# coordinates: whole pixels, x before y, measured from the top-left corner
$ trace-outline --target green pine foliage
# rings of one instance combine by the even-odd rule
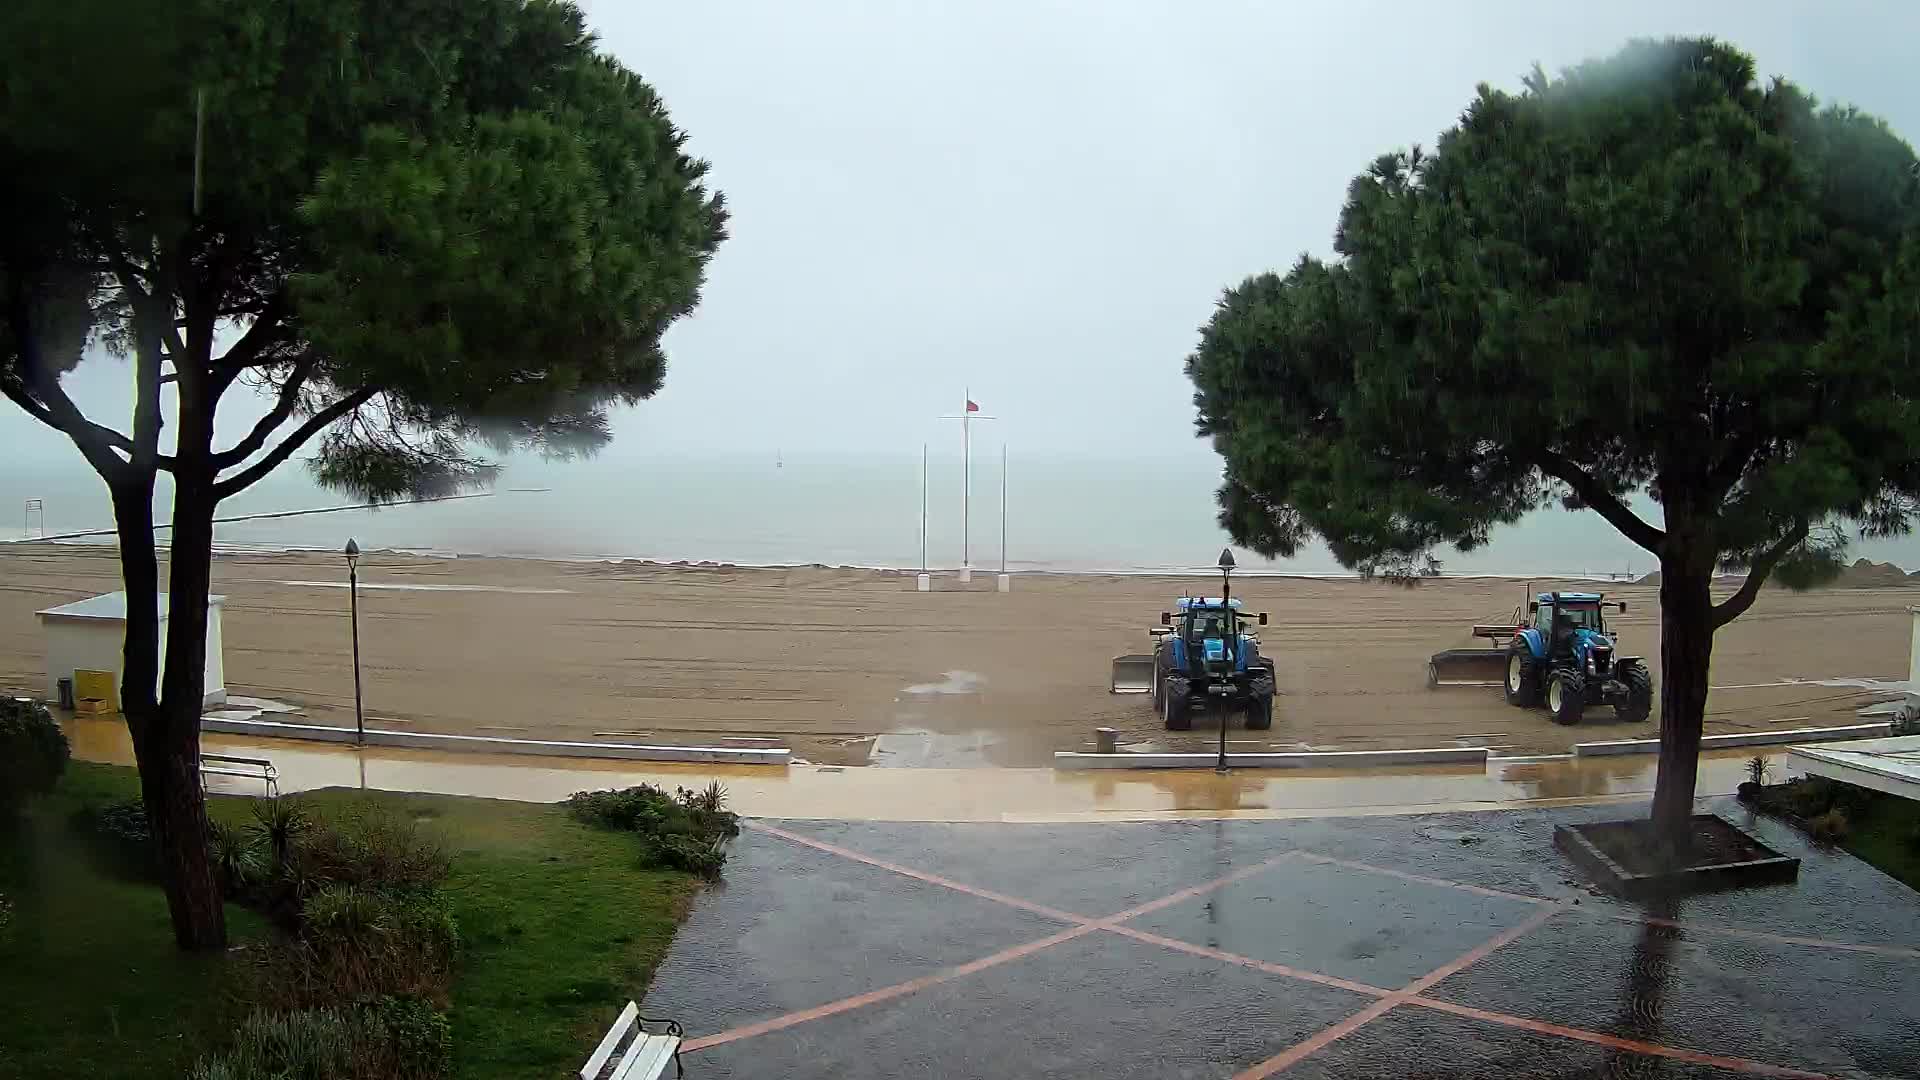
[[[1287,274],[1260,274],[1227,291],[1187,366],[1198,391],[1199,424],[1228,462],[1221,520],[1239,542],[1283,556],[1317,535],[1350,567],[1396,575],[1431,573],[1436,545],[1472,549],[1527,511],[1556,504],[1593,507],[1650,551],[1805,578],[1839,554],[1835,525],[1881,535],[1906,529],[1920,481],[1920,369],[1910,354],[1920,319],[1920,193],[1913,150],[1878,120],[1848,107],[1824,107],[1786,80],[1758,81],[1749,57],[1711,39],[1634,43],[1615,56],[1548,77],[1536,69],[1518,94],[1483,86],[1434,149],[1386,153],[1353,181],[1335,232],[1335,260],[1303,257]],[[1664,506],[1667,530],[1634,519],[1625,499],[1643,488]]]
[[[1318,537],[1345,566],[1408,583],[1439,571],[1435,548],[1473,549],[1530,510],[1589,508],[1661,563],[1663,765],[1654,813],[1680,833],[1690,806],[1714,630],[1747,610],[1768,578],[1802,588],[1838,571],[1849,539],[1908,532],[1920,486],[1920,168],[1912,148],[1877,119],[1850,107],[1823,106],[1786,79],[1758,80],[1750,57],[1712,38],[1633,42],[1614,56],[1549,76],[1536,68],[1516,94],[1483,85],[1435,146],[1385,153],[1352,181],[1334,232],[1335,259],[1302,256],[1286,274],[1259,274],[1226,291],[1186,367],[1197,391],[1198,427],[1226,460],[1220,519],[1236,541],[1268,555],[1288,555]],[[1716,568],[1746,571],[1745,584],[1716,603],[1710,589]],[[1657,522],[1635,510],[1642,495],[1659,502]]]

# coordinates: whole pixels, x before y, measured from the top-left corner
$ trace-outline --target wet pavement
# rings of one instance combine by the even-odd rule
[[[702,893],[654,980],[643,1011],[687,1026],[686,1074],[693,1077],[1551,1077],[1920,1076],[1920,896],[1847,855],[1813,849],[1794,831],[1718,798],[1703,804],[1805,862],[1798,883],[1639,907],[1590,892],[1551,844],[1554,825],[1644,814],[1638,803],[1386,817],[1074,824],[757,821],[739,840],[722,885]]]
[[[554,802],[577,790],[647,783],[698,788],[716,780],[728,790],[733,809],[754,817],[951,822],[1052,822],[1349,816],[1643,798],[1654,788],[1655,755],[1621,755],[1582,760],[1496,760],[1481,766],[1421,766],[1371,770],[1238,770],[1223,777],[1209,769],[1060,771],[1052,769],[884,768],[802,765],[787,767],[636,762],[398,749],[208,734],[201,741],[208,752],[268,758],[277,767],[280,790],[289,792],[334,786]],[[125,724],[119,718],[63,720],[78,759],[131,765],[133,761]],[[1698,787],[1702,794],[1731,793],[1744,776],[1751,749],[1702,756]],[[259,783],[232,777],[211,777],[211,791],[259,795]],[[1785,747],[1762,748],[1777,780],[1790,776]]]

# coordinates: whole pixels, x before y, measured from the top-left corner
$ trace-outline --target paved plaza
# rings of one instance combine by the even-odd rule
[[[755,821],[738,843],[724,882],[699,898],[653,984],[643,1011],[684,1023],[688,1077],[1557,1077],[1920,1076],[1920,896],[1849,855],[1812,848],[1794,831],[1718,799],[1706,805],[1804,862],[1798,884],[1699,896],[1648,909],[1592,893],[1552,845],[1553,825],[1644,814],[1637,805],[1343,819],[1072,824],[935,824]]]

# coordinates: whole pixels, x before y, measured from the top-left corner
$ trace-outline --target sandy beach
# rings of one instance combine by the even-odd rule
[[[578,740],[782,743],[812,762],[945,766],[1045,764],[1054,750],[1090,748],[1096,725],[1119,728],[1122,746],[1206,750],[1218,736],[1206,720],[1179,736],[1164,732],[1147,699],[1107,693],[1110,657],[1148,649],[1146,630],[1180,593],[1218,586],[1200,579],[1099,576],[1021,576],[1008,596],[994,592],[991,574],[964,586],[945,576],[931,595],[916,592],[911,574],[858,570],[697,567],[480,558],[443,559],[374,552],[361,561],[361,632],[368,723],[417,730]],[[1496,688],[1426,688],[1423,663],[1435,649],[1472,646],[1471,623],[1503,621],[1524,597],[1524,583],[1487,579],[1430,581],[1412,589],[1352,581],[1248,577],[1234,592],[1273,620],[1262,632],[1262,652],[1276,659],[1279,693],[1271,732],[1229,731],[1238,749],[1330,749],[1486,745],[1506,754],[1560,752],[1576,741],[1654,736],[1658,725],[1616,723],[1609,708],[1594,708],[1576,729],[1503,704]],[[1790,680],[1905,674],[1913,585],[1790,592],[1773,588],[1716,639],[1708,733],[1850,723],[1860,695]],[[229,692],[287,702],[322,724],[353,722],[345,566],[336,555],[287,553],[216,557],[215,588],[225,596],[225,662]],[[0,689],[40,694],[45,663],[35,611],[120,587],[114,551],[100,546],[0,546]],[[1628,603],[1621,652],[1658,657],[1657,588],[1622,584],[1605,590]],[[1536,582],[1535,588],[1596,588],[1590,583]]]

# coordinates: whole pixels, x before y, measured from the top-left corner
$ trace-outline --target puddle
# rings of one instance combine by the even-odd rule
[[[998,746],[998,740],[983,731],[952,734],[918,730],[883,733],[874,739],[868,762],[871,766],[887,768],[979,768],[996,766],[990,751]]]
[[[240,721],[256,719],[267,713],[288,714],[298,714],[303,711],[297,706],[266,699],[232,695],[217,709],[202,713],[205,719]]]
[[[977,693],[985,686],[986,679],[977,673],[957,670],[942,673],[945,677],[942,682],[911,685],[904,689],[905,693],[913,695],[961,695]]]

